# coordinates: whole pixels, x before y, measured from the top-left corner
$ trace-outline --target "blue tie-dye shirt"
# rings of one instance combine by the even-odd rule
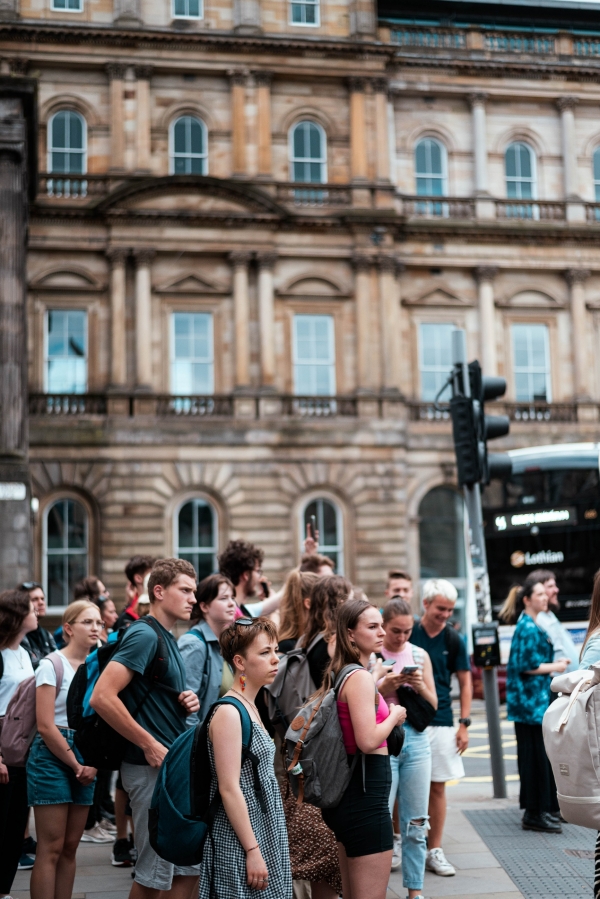
[[[529,724],[541,724],[544,714],[550,703],[550,675],[529,675],[524,672],[535,670],[542,664],[553,660],[553,646],[546,632],[537,626],[531,615],[523,613],[518,622],[512,639],[507,674],[507,687],[506,692],[508,720]]]

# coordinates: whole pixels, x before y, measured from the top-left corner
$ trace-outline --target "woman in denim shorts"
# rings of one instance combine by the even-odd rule
[[[27,761],[28,804],[34,808],[38,847],[30,885],[32,899],[54,899],[54,895],[71,896],[76,866],[75,856],[93,799],[96,769],[81,764],[73,744],[74,732],[68,728],[66,703],[69,687],[79,666],[84,663],[90,650],[96,646],[99,632],[104,625],[97,606],[86,600],[78,600],[69,606],[63,616],[63,632],[68,642],[62,650],[41,661],[35,673],[37,731]]]

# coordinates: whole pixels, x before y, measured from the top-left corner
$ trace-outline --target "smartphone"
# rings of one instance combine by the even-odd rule
[[[270,593],[269,586],[267,582],[268,581],[261,581],[261,585],[265,599],[269,598]]]
[[[395,660],[393,659],[387,659],[382,661],[382,666],[385,667],[391,667],[395,664]]]
[[[309,524],[309,533],[313,540],[317,539],[316,538],[316,516],[311,514]]]
[[[404,666],[401,672],[401,674],[409,675],[415,673],[419,670],[419,666],[415,665],[411,666]]]

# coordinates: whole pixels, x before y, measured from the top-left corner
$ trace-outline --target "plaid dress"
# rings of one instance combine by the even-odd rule
[[[255,795],[252,765],[248,760],[242,765],[240,786],[246,802],[253,831],[268,869],[269,883],[266,890],[255,890],[247,886],[246,875],[245,853],[231,825],[222,804],[218,810],[212,828],[212,841],[209,835],[205,843],[200,878],[200,899],[292,899],[292,879],[286,826],[280,790],[274,771],[273,763],[275,748],[272,740],[261,726],[253,722],[251,750],[259,759],[259,776],[267,811],[266,816],[262,811]],[[211,799],[215,792],[217,783],[213,746],[208,740],[212,780]]]

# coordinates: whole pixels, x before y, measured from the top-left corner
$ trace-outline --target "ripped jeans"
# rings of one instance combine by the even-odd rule
[[[390,756],[392,776],[392,785],[390,795],[390,813],[393,813],[394,801],[398,798],[400,826],[402,841],[402,864],[403,886],[408,889],[421,890],[423,886],[427,847],[426,840],[429,827],[428,809],[431,773],[431,750],[426,732],[420,733],[407,723],[404,723],[405,738],[402,750],[398,757]]]

